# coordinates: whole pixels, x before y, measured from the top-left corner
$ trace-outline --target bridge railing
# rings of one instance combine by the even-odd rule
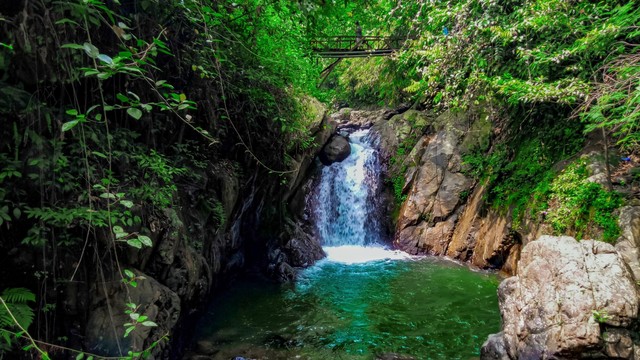
[[[406,38],[396,37],[372,36],[364,36],[360,37],[352,36],[335,36],[333,37],[318,38],[311,40],[311,46],[314,52],[320,53],[323,52],[350,51],[354,50],[365,51],[387,51],[400,49],[406,40]]]

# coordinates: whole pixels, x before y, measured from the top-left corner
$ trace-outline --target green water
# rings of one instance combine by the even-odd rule
[[[482,344],[489,334],[499,332],[500,320],[496,291],[499,281],[495,275],[473,272],[465,267],[441,260],[428,258],[419,260],[383,260],[351,265],[326,261],[302,273],[296,284],[280,286],[247,281],[239,283],[212,303],[206,315],[201,319],[195,342],[206,339],[218,349],[213,359],[228,359],[238,356],[257,359],[374,359],[379,355],[392,353],[422,359],[477,359]]]

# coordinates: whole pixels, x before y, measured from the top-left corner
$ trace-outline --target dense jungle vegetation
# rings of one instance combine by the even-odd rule
[[[531,220],[547,222],[557,233],[596,234],[611,242],[619,235],[613,211],[625,202],[625,195],[611,190],[620,183],[611,175],[608,187],[586,182],[588,165],[577,154],[589,144],[605,159],[633,158],[640,142],[640,8],[635,1],[509,0],[404,1],[256,0],[18,0],[0,3],[0,272],[0,356],[101,358],[82,346],[79,335],[86,321],[86,305],[68,303],[68,292],[91,292],[91,281],[118,282],[130,289],[145,281],[136,271],[153,246],[152,219],[168,209],[198,209],[208,215],[203,222],[209,230],[191,230],[190,247],[207,252],[212,238],[230,227],[224,191],[214,179],[217,173],[233,174],[244,188],[257,178],[273,180],[274,194],[279,194],[295,164],[291,159],[309,149],[314,140],[309,126],[314,112],[310,96],[330,105],[338,101],[354,107],[407,105],[430,112],[467,111],[471,117],[491,122],[493,130],[464,156],[467,172],[489,187],[487,203],[512,215],[515,229]],[[399,36],[408,40],[395,56],[341,61],[319,89],[319,73],[328,63],[314,60],[309,40],[319,36],[352,35],[358,20],[367,35]],[[117,332],[125,338],[158,326],[140,311],[142,305],[127,297],[126,307],[109,309],[131,319]],[[167,334],[158,334],[144,348],[129,352],[125,358],[142,358],[167,341]],[[279,207],[270,214],[275,218],[286,216]],[[640,182],[640,174],[629,181]]]

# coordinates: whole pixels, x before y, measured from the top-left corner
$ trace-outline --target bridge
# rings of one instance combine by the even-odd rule
[[[406,38],[396,37],[370,36],[364,36],[360,37],[352,36],[335,36],[315,39],[311,41],[311,46],[314,53],[318,56],[324,58],[351,58],[377,56],[388,56],[402,47]]]

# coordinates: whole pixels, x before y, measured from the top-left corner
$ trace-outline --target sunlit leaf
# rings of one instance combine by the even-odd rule
[[[138,120],[142,117],[142,113],[143,114],[141,110],[137,108],[128,108],[127,110],[127,114],[137,120]]]

